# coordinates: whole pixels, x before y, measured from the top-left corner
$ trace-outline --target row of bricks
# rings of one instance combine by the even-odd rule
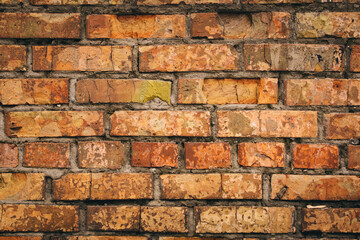
[[[64,236],[58,237],[60,236],[50,236],[49,240],[149,240],[149,238],[141,236],[127,236],[105,235],[99,235],[77,236],[79,235],[73,236]],[[208,237],[164,237],[160,236],[158,240],[227,240],[227,238],[217,237],[216,238]],[[0,240],[43,240],[42,236],[15,236],[1,237],[0,235]],[[336,240],[333,238],[287,238],[285,239],[296,240],[304,239],[309,240]],[[258,238],[237,238],[234,240],[261,240]],[[261,239],[273,240],[278,238],[263,238]],[[350,238],[346,238],[346,240],[353,240]]]
[[[70,173],[52,182],[52,200],[59,201],[92,200],[119,200],[154,199],[154,186],[153,175],[149,173]],[[256,200],[263,199],[262,182],[263,178],[261,174],[227,173],[209,173],[207,174],[166,174],[160,175],[160,184],[161,194],[160,199],[168,200],[213,199],[243,199]],[[270,198],[275,200],[306,201],[312,200],[331,201],[360,201],[360,176],[344,175],[296,175],[274,174],[271,177],[271,187]],[[0,200],[44,200],[45,175],[41,173],[1,173],[2,185],[0,196]]]
[[[280,39],[289,38],[291,34],[290,22],[291,14],[286,12],[263,12],[261,13],[231,14],[226,13],[194,13],[190,15],[191,20],[190,37],[195,38],[224,39]],[[186,15],[87,15],[86,20],[86,37],[91,39],[102,38],[120,39],[129,38],[186,38]],[[0,13],[0,22],[4,23],[0,28],[0,38],[66,38],[81,39],[81,14],[31,13]],[[309,13],[296,13],[296,33],[299,38],[339,37],[346,38],[360,38],[360,12],[309,12]],[[328,21],[320,28],[318,21]]]
[[[234,46],[223,44],[181,44],[179,45],[161,45],[139,46],[139,72],[177,72],[200,71],[239,71],[243,68],[248,71],[329,71],[340,72],[345,70],[345,50],[343,45],[297,44],[245,44],[242,50],[243,54],[243,65],[240,59],[240,54]],[[33,71],[104,71],[129,72],[133,70],[133,55],[131,46],[32,46]],[[21,45],[0,45],[0,71],[23,71],[27,70],[26,61],[26,47]],[[351,45],[350,50],[350,72],[360,72],[360,45]]]
[[[296,229],[294,223],[295,207],[267,207],[245,206],[205,206],[203,207],[194,207],[195,231],[197,233],[293,233]],[[187,224],[188,216],[188,207],[159,207],[125,206],[87,206],[86,229],[94,231],[133,231],[154,232],[177,232],[184,233],[188,232]],[[5,204],[0,206],[2,210],[2,216],[0,224],[0,231],[11,232],[15,231],[28,232],[36,232],[40,231],[51,232],[57,231],[64,232],[79,232],[79,210],[78,206],[58,205],[11,205]],[[312,231],[351,233],[358,233],[360,229],[359,208],[329,208],[323,209],[303,208],[301,214],[302,224],[301,231],[305,232]]]
[[[120,141],[102,141],[100,142],[88,141],[78,142],[78,164],[80,168],[105,169],[118,169],[125,165],[125,156],[126,148]],[[232,168],[231,148],[229,143],[185,143],[185,169],[201,169]],[[132,142],[131,166],[136,167],[166,167],[177,168],[178,166],[179,151],[177,143],[165,142]],[[70,168],[70,143],[50,143],[36,142],[34,143],[25,143],[22,163],[22,167],[53,168]],[[339,169],[339,149],[337,145],[319,144],[292,144],[292,161],[291,163],[294,168],[306,169]],[[284,167],[285,152],[285,144],[277,142],[260,142],[256,143],[242,143],[238,144],[238,162],[240,166],[251,167]],[[18,147],[14,144],[0,143],[0,167],[7,168],[13,168],[18,166]],[[348,169],[360,170],[360,146],[348,145]]]
[[[254,137],[258,136],[266,138],[276,137],[283,138],[316,138],[318,134],[318,112],[314,111],[263,110],[236,110],[232,111],[216,111],[216,133],[217,137]],[[20,112],[5,112],[5,131],[8,137],[44,137],[89,136],[103,136],[105,132],[103,111],[22,111]],[[111,127],[110,136],[173,136],[204,137],[212,135],[210,113],[206,111],[148,111],[115,111],[110,117]],[[360,137],[360,113],[331,113],[325,115],[325,139],[352,139]]]
[[[278,104],[278,78],[260,78],[258,79],[178,79],[177,92],[177,104]],[[171,81],[128,79],[83,79],[76,82],[76,102],[81,103],[145,103],[156,98],[160,99],[170,104],[171,100],[172,86]],[[290,79],[284,81],[285,94],[284,99],[285,105],[294,106],[326,105],[335,106],[355,106],[360,105],[360,79]],[[43,104],[69,104],[69,79],[0,79],[0,102],[4,105]]]

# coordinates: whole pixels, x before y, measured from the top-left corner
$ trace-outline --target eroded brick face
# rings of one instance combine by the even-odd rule
[[[348,168],[351,169],[360,170],[360,147],[358,146],[349,145],[348,148]]]
[[[284,161],[285,147],[283,143],[263,142],[257,143],[242,143],[238,144],[238,161],[241,166],[254,167],[284,167]]]
[[[297,144],[293,146],[293,166],[296,168],[308,168],[312,169],[323,168],[334,169],[339,167],[339,151],[338,147],[334,145],[320,144]]]
[[[132,166],[141,167],[178,167],[178,146],[174,143],[169,143],[163,142],[165,143],[147,142],[134,142],[132,145],[132,157],[131,162]]]
[[[16,167],[18,164],[18,147],[14,144],[12,144],[0,143],[0,153],[1,151],[0,158],[0,167],[3,168],[12,167]]]
[[[1,173],[0,178],[1,182],[0,183],[1,188],[0,189],[0,199],[3,200],[44,200],[45,182],[45,175],[41,173]]]
[[[12,45],[0,45],[0,53],[1,51],[0,58],[0,71],[24,71],[27,69],[26,64],[26,55],[27,57],[26,51],[26,47],[24,46]]]
[[[187,208],[181,207],[141,207],[141,229],[146,232],[187,232],[186,226],[186,222]]]

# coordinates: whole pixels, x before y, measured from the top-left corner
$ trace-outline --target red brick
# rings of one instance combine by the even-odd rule
[[[231,168],[231,151],[229,143],[185,143],[185,153],[186,169],[203,169],[224,168]]]
[[[360,80],[358,79],[350,79],[349,82],[348,102],[348,105],[360,105]]]
[[[131,71],[132,65],[132,55],[130,46],[33,46],[33,70],[36,71],[108,71],[127,72]]]
[[[232,4],[233,2],[233,0],[138,0],[137,3],[139,5],[155,5],[174,4],[188,4],[192,5],[199,4]]]
[[[210,113],[206,111],[116,111],[111,117],[111,130],[110,134],[113,136],[210,136]]]
[[[122,0],[78,0],[74,1],[64,0],[29,0],[31,5],[121,5],[126,1]]]
[[[262,199],[262,174],[236,174],[230,173],[232,174],[222,174],[222,183],[221,194],[223,199]]]
[[[350,64],[350,71],[355,72],[360,72],[360,45],[353,45],[355,46],[351,46]]]
[[[292,200],[311,200],[334,201],[360,201],[360,179],[356,176],[332,175],[333,176],[313,175],[288,175],[276,174],[272,175],[271,184],[271,199]]]
[[[15,205],[7,204],[2,206],[2,217],[0,227],[0,231],[9,232],[75,232],[79,231],[79,210],[77,206],[55,205]]]
[[[290,13],[280,12],[263,12],[259,13],[242,14],[214,13],[197,13],[191,14],[192,23],[191,24],[191,37],[205,37],[211,39],[239,39],[246,38],[255,39],[278,38],[288,38],[290,33],[289,23],[290,17]]]
[[[36,142],[34,143],[25,143],[24,147],[24,155],[23,166],[28,167],[53,168],[70,168],[70,143],[50,143]]]
[[[81,23],[80,14],[72,13],[4,13],[0,13],[0,20],[0,38],[76,38],[80,39],[80,25]]]
[[[90,198],[91,173],[71,173],[65,175],[59,179],[53,181],[52,188],[53,196],[53,200],[86,200]]]
[[[0,173],[0,200],[44,200],[45,178],[44,174],[40,173]]]
[[[255,71],[317,71],[315,72],[324,71],[344,71],[344,47],[339,45],[327,45],[305,44],[245,44],[244,49],[244,61],[246,70]]]
[[[69,82],[68,79],[0,79],[0,102],[4,105],[34,104],[51,104],[68,103]]]
[[[139,230],[140,224],[140,206],[87,206],[87,230],[100,231],[134,231]]]
[[[103,119],[103,113],[94,111],[40,111],[42,112],[35,111],[31,112],[9,112],[5,113],[5,132],[10,137],[49,137],[72,136],[99,136],[104,134]]]
[[[141,207],[141,230],[147,232],[189,232],[186,228],[186,222],[187,208],[183,207]]]
[[[338,147],[334,145],[320,144],[297,144],[293,146],[292,154],[293,160],[292,164],[296,168],[303,168],[316,169],[320,168],[334,169],[339,168],[339,151]]]
[[[264,207],[242,206],[237,207],[233,206],[224,207],[224,206],[206,206],[202,207],[195,207],[196,233],[287,233],[294,232],[295,228],[293,226],[293,218],[294,208],[282,207]]]
[[[14,144],[0,143],[0,168],[14,168],[18,166],[18,147]]]
[[[178,148],[176,143],[164,142],[132,142],[132,158],[131,162],[132,166],[143,167],[178,167]]]
[[[285,83],[286,94],[285,99],[286,105],[347,105],[348,97],[348,86],[349,82],[348,80],[330,79],[296,79],[292,80],[286,80]]]
[[[24,46],[10,45],[0,45],[0,71],[26,71],[27,67],[26,66],[26,47]]]
[[[303,221],[302,222],[302,232],[313,231],[317,231],[333,233],[360,233],[360,208],[334,208],[316,209],[312,209],[308,208],[302,210]]]
[[[89,15],[86,19],[87,23],[86,28],[88,38],[113,38],[117,39],[128,38],[168,38],[185,37],[185,15],[113,15]]]
[[[261,142],[257,143],[238,143],[238,159],[239,165],[249,167],[284,167],[284,162],[285,148],[284,143],[270,142]]]
[[[360,146],[350,145],[348,145],[348,169],[360,170]]]
[[[284,4],[291,3],[297,4],[306,3],[312,3],[315,1],[313,0],[241,0],[241,3],[244,4],[277,4],[286,3]]]
[[[329,114],[325,114],[325,118],[326,138],[329,139],[349,139],[360,138],[360,114],[358,113],[331,113]]]
[[[307,138],[313,138],[317,137],[317,112],[313,111],[267,111],[260,111],[260,121],[261,137],[284,137]]]
[[[260,135],[259,111],[217,111],[217,137],[252,137]]]
[[[161,190],[161,198],[164,199],[217,199],[221,198],[221,174],[166,174],[160,176],[162,189]]]
[[[101,168],[116,169],[121,167],[125,162],[125,150],[124,146],[121,142],[113,141],[102,141],[100,142],[89,141],[85,142],[78,142],[78,159],[80,168]]]
[[[209,71],[232,70],[239,70],[239,56],[235,48],[229,45],[213,44],[194,44],[192,45],[168,45],[146,46],[139,46],[139,68],[140,72],[173,72],[196,71]]]

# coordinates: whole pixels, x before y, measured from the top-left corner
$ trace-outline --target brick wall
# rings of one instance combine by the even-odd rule
[[[262,239],[360,239],[360,146],[349,142],[360,137],[360,0],[91,0],[0,0],[0,240],[189,240]]]

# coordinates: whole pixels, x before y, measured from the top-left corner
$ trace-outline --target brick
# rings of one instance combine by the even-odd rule
[[[111,129],[110,134],[113,136],[210,136],[210,113],[206,111],[116,111],[111,117]]]
[[[317,112],[313,111],[266,111],[260,111],[260,121],[261,137],[283,137],[306,138],[313,138],[317,137]]]
[[[283,4],[291,4],[289,3],[297,4],[308,3],[312,3],[315,1],[313,0],[241,0],[241,3],[244,4]]]
[[[360,138],[360,114],[358,113],[331,113],[329,114],[325,114],[325,118],[326,138],[329,139],[349,139]]]
[[[285,99],[286,105],[294,106],[307,105],[347,105],[348,97],[348,88],[349,80],[331,79],[296,79],[292,80],[286,80],[285,83]]]
[[[244,49],[244,62],[246,70],[255,71],[317,71],[315,72],[324,71],[344,71],[344,47],[339,45],[294,44],[245,44]]]
[[[360,12],[309,12],[305,13],[296,13],[297,31],[296,29],[298,37],[303,38],[313,38],[326,37],[333,36],[331,37],[352,38],[360,38]]]
[[[152,174],[148,173],[92,173],[91,194],[91,200],[106,200],[131,199],[153,199],[153,187]]]
[[[0,173],[0,200],[44,200],[45,176],[41,173]]]
[[[42,237],[38,236],[40,237],[36,237],[28,236],[30,237],[24,236],[16,236],[10,237],[12,236],[1,237],[0,235],[0,240],[42,240]]]
[[[166,174],[160,176],[162,189],[161,190],[161,198],[164,199],[217,199],[221,198],[221,174]]]
[[[79,211],[78,206],[56,205],[15,205],[10,204],[6,205],[2,205],[2,217],[0,225],[0,231],[11,232],[75,232],[79,231]]]
[[[354,79],[350,79],[349,82],[348,102],[348,105],[360,105],[360,80]]]
[[[260,135],[260,123],[259,121],[260,111],[217,111],[217,137],[251,137]]]
[[[334,145],[320,144],[297,144],[293,146],[293,161],[292,163],[295,168],[322,169],[323,168],[331,169],[335,169],[339,168],[339,151],[338,147]]]
[[[140,224],[140,206],[87,206],[87,230],[100,231],[134,231],[139,230]]]
[[[268,104],[277,103],[278,92],[277,79],[269,78],[264,78],[260,79],[178,79],[178,103],[185,104],[259,104]]]
[[[264,142],[252,143],[246,142],[248,143],[238,143],[238,161],[240,166],[251,167],[284,167],[284,162],[285,148],[284,143],[270,142]]]
[[[360,233],[360,208],[326,208],[324,209],[303,209],[302,212],[303,219],[302,226],[302,231],[306,232],[309,231],[317,231],[333,233]]]
[[[360,72],[360,45],[354,45],[356,46],[351,46],[350,63],[350,71],[355,72]]]
[[[9,5],[17,5],[23,2],[22,0],[0,0],[0,4]]]
[[[293,215],[294,209],[285,207],[262,207],[242,206],[236,207],[232,206],[228,207],[218,206],[206,206],[204,207],[195,207],[196,233],[289,233],[294,231],[293,224]]]
[[[36,71],[110,71],[127,72],[131,71],[132,65],[132,55],[130,46],[33,46],[33,70]]]
[[[139,167],[178,167],[178,148],[176,143],[164,142],[132,142],[132,156],[131,165]]]
[[[290,14],[285,12],[262,12],[260,13],[243,14],[213,13],[197,13],[191,14],[191,37],[205,37],[211,39],[249,39],[288,38],[290,33],[289,22],[290,18]]]
[[[141,230],[147,232],[187,232],[186,226],[186,222],[187,208],[183,207],[141,207]]]
[[[105,0],[78,0],[74,1],[68,0],[30,0],[30,4],[35,5],[120,5],[124,4],[125,1],[123,0],[109,0],[103,1]]]
[[[4,105],[34,104],[53,104],[68,103],[69,82],[68,79],[0,79],[0,102]]]
[[[103,113],[95,111],[35,111],[31,112],[5,112],[5,132],[10,137],[49,137],[72,136],[99,136],[104,134],[103,119]]]
[[[53,181],[52,188],[53,196],[53,200],[86,200],[90,198],[90,194],[91,174],[89,173],[71,173],[65,175],[59,179]]]
[[[262,199],[262,174],[222,174],[222,198],[225,199]]]
[[[81,23],[80,14],[72,13],[1,13],[0,18],[0,38],[75,38],[80,39],[80,25]]]
[[[24,46],[12,45],[0,45],[0,71],[26,71],[27,67],[26,66],[26,47]]]
[[[76,89],[76,100],[80,103],[124,103],[128,102],[145,103],[154,99],[158,98],[170,104],[171,90],[171,82],[167,81],[146,80],[128,79],[82,79],[77,82]]]
[[[185,37],[185,15],[119,15],[89,15],[86,19],[87,24],[86,26],[87,38],[110,38],[114,39],[133,38],[168,38]]]
[[[34,143],[24,143],[24,153],[23,166],[28,167],[53,168],[70,168],[70,143],[50,143],[36,142]]]
[[[138,0],[137,3],[139,5],[155,5],[174,4],[188,4],[192,5],[199,4],[232,4],[233,2],[233,0]]]
[[[148,238],[147,237],[129,236],[115,236],[111,235],[109,236],[78,236],[68,237],[67,240],[148,240]]]
[[[360,170],[360,146],[350,145],[348,145],[348,169],[359,170]]]
[[[78,160],[80,168],[94,168],[98,169],[100,168],[117,169],[123,166],[125,162],[125,149],[124,145],[120,142],[116,141],[103,141],[99,142],[91,141],[87,141],[85,142],[78,142]]]
[[[14,144],[0,143],[0,168],[14,168],[18,166],[18,147]]]
[[[232,70],[239,70],[239,56],[235,48],[229,45],[213,44],[194,44],[190,45],[166,45],[144,46],[139,46],[139,72],[173,72],[196,71],[209,71]]]
[[[231,149],[229,143],[193,143],[187,142],[189,143],[185,143],[185,160],[187,169],[204,169],[225,168],[231,168]]]
[[[360,200],[360,179],[356,176],[332,175],[333,176],[313,175],[292,175],[274,174],[271,179],[271,199],[292,200],[311,200],[334,201],[356,201]]]

